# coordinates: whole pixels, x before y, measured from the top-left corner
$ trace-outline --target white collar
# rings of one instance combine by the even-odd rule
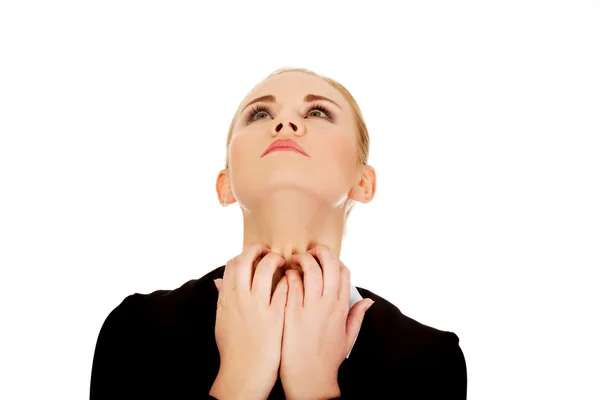
[[[363,298],[358,291],[355,286],[351,284],[350,298],[350,302],[349,304],[351,309],[354,304],[363,299]],[[358,336],[358,333],[355,339],[352,347],[346,358],[348,358],[350,354]]]

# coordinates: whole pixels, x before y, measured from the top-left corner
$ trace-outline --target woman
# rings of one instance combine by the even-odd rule
[[[230,125],[225,168],[217,176],[216,189],[221,205],[240,204],[244,226],[243,252],[199,279],[189,281],[177,289],[130,295],[107,316],[98,336],[92,370],[90,399],[143,398],[206,399],[330,399],[334,398],[465,399],[467,382],[465,359],[454,333],[437,330],[403,315],[393,304],[365,289],[350,285],[350,272],[339,259],[345,222],[354,203],[371,201],[376,191],[376,171],[368,164],[369,136],[359,108],[350,93],[339,83],[305,69],[283,69],[274,72],[253,89],[241,103]]]

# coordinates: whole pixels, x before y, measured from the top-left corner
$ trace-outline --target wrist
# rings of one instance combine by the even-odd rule
[[[209,395],[216,398],[220,400],[231,399],[238,397],[238,392],[235,387],[231,382],[228,382],[223,373],[219,372],[209,392]]]
[[[239,399],[264,399],[269,395],[264,393],[263,394],[264,388],[258,387],[252,384],[253,382],[246,382],[242,379],[237,378],[233,375],[220,370],[209,392],[209,395],[220,400]]]
[[[327,400],[341,397],[341,392],[337,380],[333,381],[329,381],[321,383],[314,381],[303,382],[298,384],[293,388],[284,388],[286,399],[291,400],[300,400],[309,399]]]

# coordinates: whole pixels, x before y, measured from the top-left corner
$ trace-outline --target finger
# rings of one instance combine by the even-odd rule
[[[323,282],[322,297],[333,297],[337,298],[339,294],[340,267],[339,266],[340,261],[338,257],[330,248],[323,244],[319,244],[308,252],[319,259],[322,271]]]
[[[292,256],[292,261],[300,265],[302,269],[303,273],[304,299],[304,305],[311,301],[320,299],[322,297],[323,287],[323,280],[322,271],[314,257],[308,253],[297,253]]]
[[[294,310],[303,307],[303,284],[301,276],[299,271],[290,269],[285,272],[287,278],[288,286],[288,291],[286,309]]]
[[[283,266],[285,263],[285,259],[278,254],[270,251],[259,263],[255,271],[251,289],[251,293],[259,299],[263,305],[268,306],[271,301],[271,291],[273,284],[273,277],[277,268]]]
[[[284,275],[280,280],[277,285],[272,298],[271,302],[271,306],[275,307],[283,315],[285,310],[288,294],[288,283],[287,276]]]
[[[267,255],[270,251],[268,247],[261,243],[257,243],[245,247],[241,254],[238,257],[234,274],[234,283],[235,289],[250,293],[251,288],[254,262],[258,257]]]
[[[225,267],[223,277],[221,283],[221,289],[226,292],[234,289],[235,282],[234,278],[235,274],[235,269],[238,262],[238,255],[228,261]]]
[[[222,300],[223,297],[221,293],[222,281],[222,279],[215,279],[214,282],[217,292],[217,304],[219,304],[219,301]]]
[[[351,271],[340,261],[340,284],[338,298],[345,304],[349,304],[350,298],[351,275]]]
[[[351,309],[348,315],[346,322],[346,348],[345,353],[348,353],[352,347],[358,334],[364,319],[364,316],[368,308],[373,304],[371,299],[365,299],[356,303]]]
[[[223,279],[215,279],[214,282],[215,285],[218,293],[217,296],[217,300],[216,305],[218,311],[219,308],[222,304],[223,299],[223,295],[221,294],[222,280]]]

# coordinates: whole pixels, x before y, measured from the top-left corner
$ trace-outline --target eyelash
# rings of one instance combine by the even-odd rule
[[[246,119],[247,124],[253,121],[253,118],[259,113],[264,111],[270,114],[271,110],[267,107],[263,105],[257,105],[252,109]],[[332,114],[327,107],[322,105],[318,104],[310,108],[308,112],[310,112],[314,110],[318,110],[324,113],[327,117],[327,118],[333,122]]]

